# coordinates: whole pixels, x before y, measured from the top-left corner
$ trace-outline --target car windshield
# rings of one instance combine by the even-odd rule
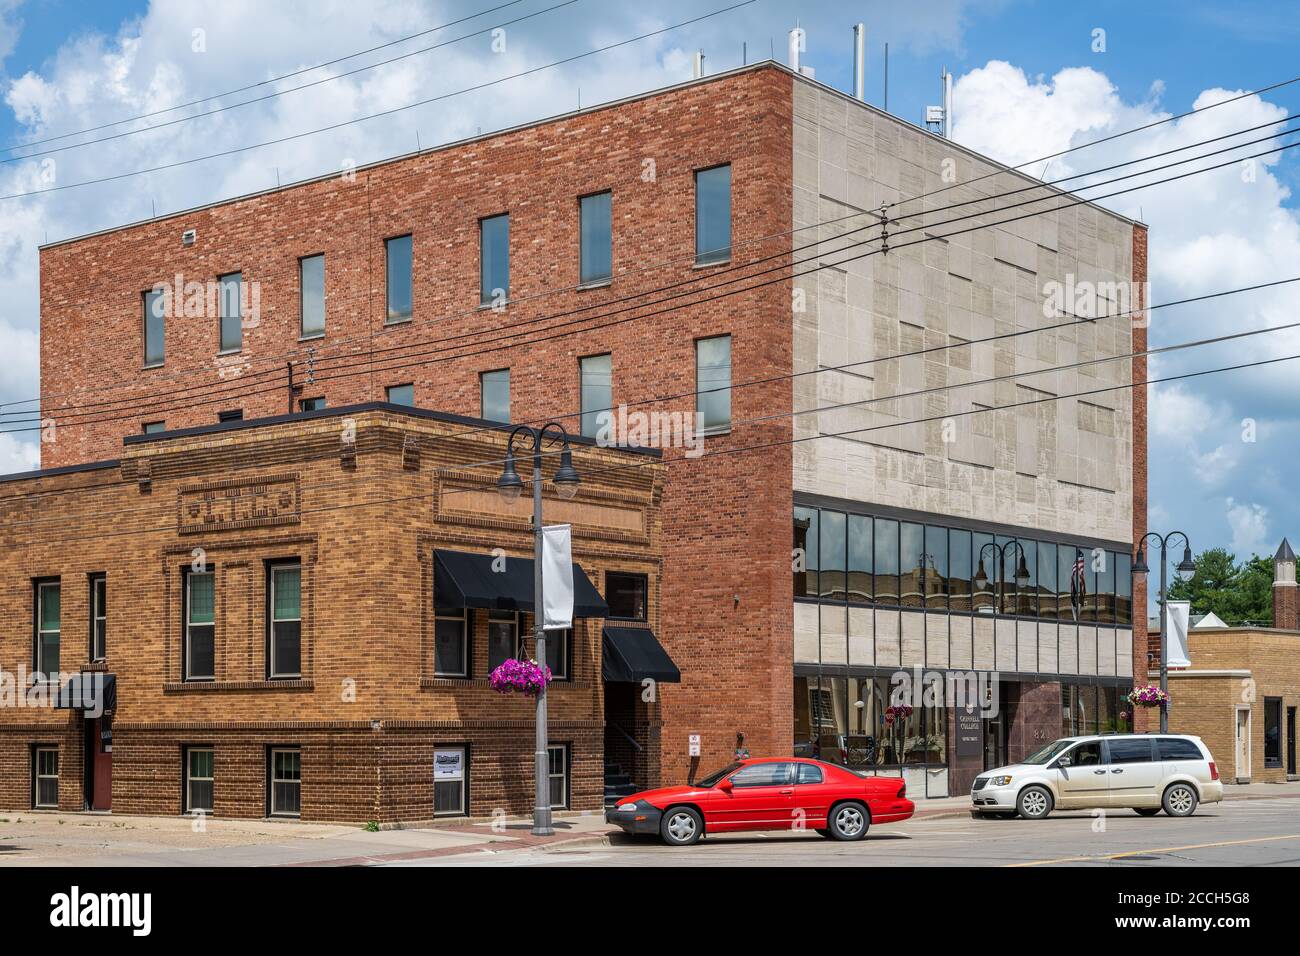
[[[1024,764],[1035,765],[1043,765],[1058,755],[1071,745],[1075,741],[1068,739],[1056,741],[1044,747],[1019,762]]]
[[[741,767],[742,765],[738,763],[733,763],[696,782],[695,786],[703,788],[710,788],[714,787],[724,778]]]

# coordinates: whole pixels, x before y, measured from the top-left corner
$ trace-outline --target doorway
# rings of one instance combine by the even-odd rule
[[[107,722],[102,718],[85,720],[86,736],[86,746],[88,774],[86,798],[88,809],[107,812],[111,810],[112,757],[112,735]]]
[[[1296,749],[1296,707],[1288,707],[1286,718],[1287,751],[1286,764],[1286,772],[1289,777],[1295,776],[1297,772]]]
[[[1249,781],[1251,777],[1251,710],[1249,706],[1237,706],[1236,711],[1235,765],[1235,779],[1240,783]]]

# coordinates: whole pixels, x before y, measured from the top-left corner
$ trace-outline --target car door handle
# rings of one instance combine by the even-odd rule
[[[1095,775],[1101,775],[1105,774],[1105,770],[1098,769],[1093,771]]]
[[[1122,768],[1116,768],[1111,770],[1111,773],[1122,773],[1124,772]]]
[[[793,788],[785,788],[787,789],[782,789],[778,792],[782,795],[789,795],[794,793]]]

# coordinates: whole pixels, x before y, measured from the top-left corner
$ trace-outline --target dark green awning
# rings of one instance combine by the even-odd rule
[[[606,626],[603,630],[602,676],[606,682],[629,682],[638,683],[646,679],[667,683],[681,683],[680,671],[649,628],[616,627]]]

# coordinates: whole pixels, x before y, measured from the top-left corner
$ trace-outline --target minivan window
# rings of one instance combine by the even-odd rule
[[[1196,744],[1190,740],[1178,738],[1157,738],[1157,748],[1161,760],[1201,760],[1205,759]]]
[[[1115,764],[1140,763],[1151,762],[1152,758],[1151,742],[1149,738],[1108,739],[1110,763]]]
[[[1044,765],[1071,745],[1073,741],[1066,739],[1056,741],[1047,745],[1024,759],[1022,763],[1030,765]]]
[[[1077,745],[1065,755],[1069,757],[1072,766],[1096,766],[1102,764],[1101,753],[1101,746],[1099,742],[1086,742]]]

